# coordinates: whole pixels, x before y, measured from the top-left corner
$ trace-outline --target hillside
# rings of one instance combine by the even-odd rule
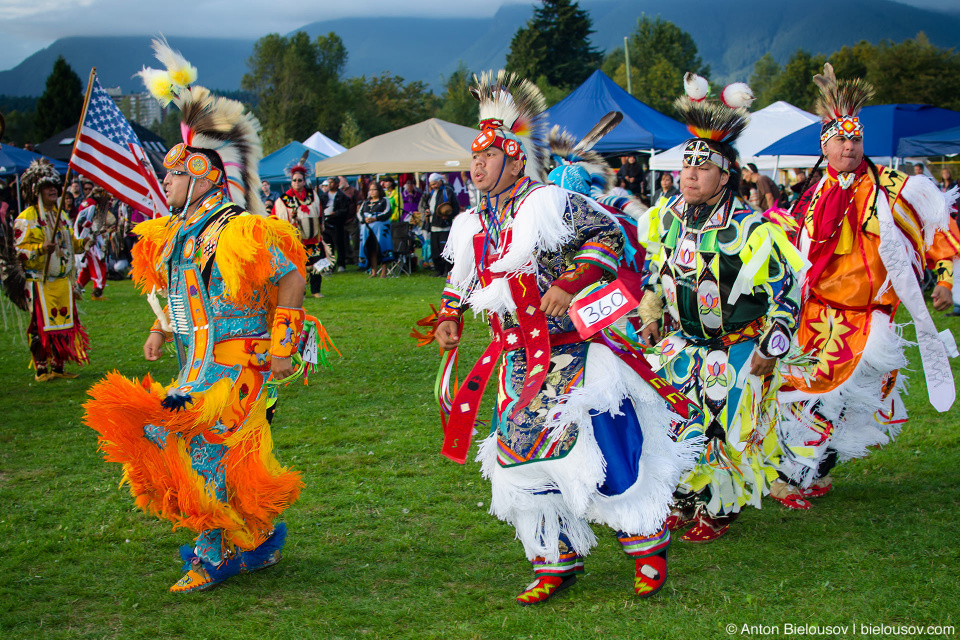
[[[814,53],[829,53],[863,39],[875,43],[883,39],[901,41],[924,31],[934,45],[960,48],[960,13],[936,12],[885,0],[847,0],[842,9],[843,16],[856,16],[856,20],[840,19],[834,0],[810,0],[805,3],[771,3],[765,0],[683,0],[667,4],[656,0],[581,0],[594,18],[594,44],[605,51],[622,46],[623,38],[634,30],[638,16],[644,13],[671,21],[691,33],[705,62],[711,65],[713,80],[747,79],[755,60],[768,51],[782,64],[799,47]],[[513,33],[532,15],[529,5],[507,5],[491,18],[356,17],[310,23],[301,28],[312,36],[335,32],[342,38],[349,53],[346,76],[376,75],[385,70],[409,80],[422,80],[437,89],[461,59],[471,70],[502,67]],[[139,82],[131,76],[145,64],[155,64],[149,46],[149,35],[140,36],[63,38],[31,56],[12,70],[0,72],[0,95],[39,95],[56,57],[62,54],[84,81],[90,67],[96,65],[105,86],[121,86],[125,92],[139,90]],[[210,39],[170,37],[171,44],[200,67],[202,83],[214,89],[237,90],[254,41],[248,39],[217,40],[214,47]]]

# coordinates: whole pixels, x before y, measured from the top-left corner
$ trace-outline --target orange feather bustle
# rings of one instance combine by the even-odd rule
[[[222,529],[227,540],[241,549],[253,549],[271,535],[273,520],[297,499],[303,484],[298,473],[281,466],[273,456],[264,396],[257,399],[250,414],[240,427],[223,441],[229,447],[222,461],[228,497],[226,502],[219,501],[204,479],[192,467],[188,444],[193,436],[202,433],[212,442],[224,437],[210,430],[230,404],[240,401],[239,389],[233,389],[229,379],[220,380],[204,393],[196,394],[195,402],[182,411],[172,413],[160,405],[166,390],[148,376],[138,383],[113,371],[90,389],[91,400],[85,404],[85,422],[98,432],[100,446],[106,461],[123,465],[122,483],[128,484],[138,508],[171,521],[175,528],[185,527],[197,532],[209,529]],[[162,449],[145,437],[144,425],[161,425],[168,433]]]

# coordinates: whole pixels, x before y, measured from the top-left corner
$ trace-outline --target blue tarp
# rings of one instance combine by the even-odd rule
[[[933,156],[951,155],[960,153],[960,126],[901,139],[898,146],[898,155],[902,157]]]
[[[11,176],[18,175],[25,171],[32,160],[43,158],[47,159],[62,176],[67,172],[67,163],[49,158],[45,156],[23,149],[4,144],[0,144],[0,176]]]
[[[952,127],[960,126],[960,112],[925,105],[909,104],[890,104],[864,107],[858,115],[864,128],[864,152],[866,156],[881,157],[894,157],[899,155],[898,146],[900,139]],[[821,123],[815,123],[779,140],[761,151],[756,155],[809,155],[819,153]]]
[[[282,184],[284,189],[289,188],[289,178],[285,175],[284,170],[299,161],[303,154],[308,152],[309,156],[306,165],[312,169],[315,163],[328,158],[329,157],[311,149],[299,142],[294,141],[263,158],[260,163],[259,170],[261,180],[268,180],[277,190]]]
[[[594,150],[602,154],[614,154],[641,151],[668,149],[689,139],[691,135],[683,124],[655,110],[633,97],[602,72],[598,70],[568,96],[547,111],[547,118],[550,125],[558,125],[580,139],[609,111],[619,111],[624,114],[623,121],[595,145]]]

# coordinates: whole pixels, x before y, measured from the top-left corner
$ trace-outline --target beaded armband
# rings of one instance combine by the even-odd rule
[[[952,289],[954,280],[953,265],[952,260],[941,260],[936,263],[935,273],[937,281],[937,284]]]
[[[162,335],[166,343],[173,340],[173,335],[171,332],[167,332],[163,330],[161,323],[159,319],[154,321],[149,333],[157,333]]]
[[[278,358],[289,358],[297,351],[305,320],[305,311],[301,308],[290,308],[278,306],[275,313],[271,333],[271,339],[270,356]]]
[[[453,320],[460,321],[463,310],[461,297],[457,294],[448,290],[443,293],[441,297],[440,307],[435,324],[437,325],[441,322],[448,320]]]

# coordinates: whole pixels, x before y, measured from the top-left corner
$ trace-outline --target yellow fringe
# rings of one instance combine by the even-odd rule
[[[216,251],[217,264],[223,279],[225,294],[231,299],[242,304],[250,304],[258,301],[259,292],[273,274],[273,257],[270,250],[274,246],[295,266],[300,275],[306,279],[305,263],[306,259],[302,245],[292,225],[282,220],[250,215],[242,215],[230,221],[221,232]]]
[[[180,223],[174,223],[168,216],[142,222],[135,227],[134,231],[140,238],[133,248],[132,253],[133,257],[132,272],[134,282],[141,292],[148,293],[155,287],[159,290],[165,290],[167,286],[167,274],[162,258],[165,249],[169,242],[172,242]]]

